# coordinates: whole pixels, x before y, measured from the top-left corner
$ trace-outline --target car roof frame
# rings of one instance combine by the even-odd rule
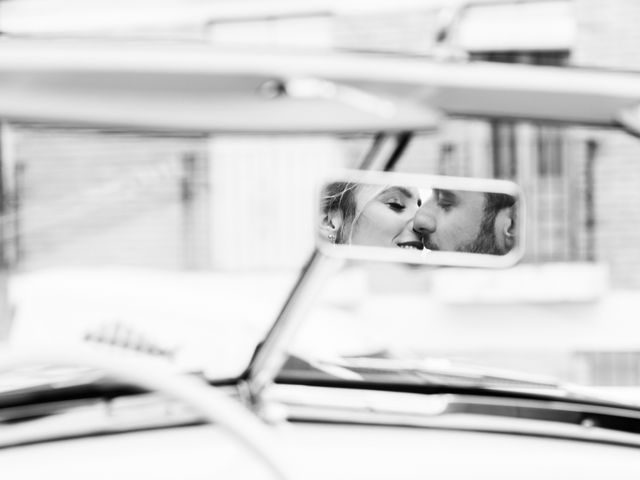
[[[443,116],[516,119],[626,128],[634,132],[634,113],[640,101],[640,73],[473,62],[442,62],[418,56],[256,48],[218,48],[205,44],[163,44],[161,48],[143,42],[24,40],[4,38],[0,43],[0,118],[23,122],[43,121],[61,125],[78,125],[165,131],[253,134],[342,134],[436,130]]]

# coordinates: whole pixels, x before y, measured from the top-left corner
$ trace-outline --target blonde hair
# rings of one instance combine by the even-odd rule
[[[353,182],[332,182],[325,187],[321,204],[322,208],[322,213],[326,215],[333,211],[340,211],[342,215],[342,223],[336,233],[336,243],[345,244],[352,244],[353,227],[358,221],[368,204],[389,187],[388,185],[383,186],[365,185]],[[358,202],[358,193],[364,189],[371,189],[372,191],[363,202]]]

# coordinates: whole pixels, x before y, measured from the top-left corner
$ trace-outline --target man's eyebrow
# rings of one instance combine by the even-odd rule
[[[440,189],[438,189],[434,188],[433,190],[434,194],[439,194],[452,195],[456,194],[453,192],[455,192],[454,190]]]

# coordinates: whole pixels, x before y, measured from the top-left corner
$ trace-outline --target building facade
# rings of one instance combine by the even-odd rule
[[[108,263],[188,269],[287,269],[299,266],[312,246],[312,226],[301,220],[285,233],[293,218],[309,218],[315,179],[333,167],[353,165],[357,154],[326,138],[260,139],[144,137],[84,130],[74,131],[15,125],[5,127],[3,138],[3,177],[5,185],[5,236],[10,240],[3,257],[18,268],[29,269],[50,261],[77,264]],[[402,170],[416,172],[500,177],[519,181],[529,198],[528,225],[531,233],[525,260],[531,263],[603,263],[609,266],[612,286],[623,288],[640,288],[640,250],[640,231],[635,227],[640,205],[638,147],[635,140],[597,130],[520,122],[450,120],[435,136],[414,139]],[[640,17],[640,4],[633,0],[538,0],[511,2],[470,1],[466,8],[451,11],[447,2],[433,0],[389,12],[355,13],[339,17],[317,15],[208,23],[205,29],[178,29],[180,38],[217,43],[262,43],[395,51],[432,55],[461,55],[476,61],[640,69],[640,39],[635,20]],[[238,199],[238,215],[254,215],[254,225],[242,225],[219,207],[231,199]],[[265,224],[260,210],[276,204],[286,213],[274,223]],[[85,214],[95,219],[92,232],[82,232],[75,221]],[[116,196],[121,200],[117,211],[103,210],[103,205]],[[260,247],[255,244],[256,231],[261,235]],[[264,180],[267,172],[274,177],[267,185]]]

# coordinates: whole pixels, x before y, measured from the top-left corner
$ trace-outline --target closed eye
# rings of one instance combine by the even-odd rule
[[[406,206],[402,203],[398,201],[394,200],[390,200],[386,202],[386,205],[392,210],[396,212],[401,212],[405,210]]]
[[[391,186],[383,191],[378,197],[378,200],[385,204],[388,208],[397,213],[401,213],[405,211],[408,204],[419,201],[419,198],[410,190],[401,186]]]
[[[436,194],[436,202],[439,208],[443,209],[443,210],[447,211],[452,208],[456,203],[455,195],[448,191],[437,191]]]

